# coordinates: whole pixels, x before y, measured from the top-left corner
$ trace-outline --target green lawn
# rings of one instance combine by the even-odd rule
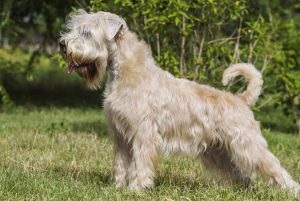
[[[46,108],[40,107],[24,108],[20,107],[10,110],[0,112],[0,200],[167,200],[247,200],[300,200],[285,193],[270,188],[260,181],[254,183],[251,188],[245,189],[229,186],[219,186],[212,181],[205,178],[200,163],[195,159],[190,160],[185,157],[162,159],[158,168],[158,175],[155,188],[143,192],[137,193],[115,188],[111,181],[112,147],[112,142],[107,133],[103,114],[100,108],[78,108],[54,107]],[[269,143],[270,148],[296,180],[300,182],[300,137],[296,135],[290,135],[279,133],[272,133],[265,131],[265,135]]]

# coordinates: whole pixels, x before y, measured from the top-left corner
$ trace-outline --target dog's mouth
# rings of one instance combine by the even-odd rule
[[[70,74],[75,70],[76,71],[79,73],[89,73],[89,74],[95,70],[96,68],[96,66],[94,62],[90,63],[74,64],[76,63],[72,62],[68,65],[67,69],[67,73]]]

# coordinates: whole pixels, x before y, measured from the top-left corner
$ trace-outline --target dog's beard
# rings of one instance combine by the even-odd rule
[[[74,62],[70,62],[70,63],[67,68],[67,73],[70,74],[75,70],[78,74],[84,78],[89,79],[93,77],[97,72],[95,71],[97,71],[95,62],[87,63],[75,64]]]
[[[86,84],[88,88],[92,89],[96,89],[100,87],[101,81],[102,80],[105,73],[106,67],[106,60],[100,61],[102,60],[98,60],[94,61],[81,63],[79,63],[75,61],[70,61],[69,64],[67,68],[67,73],[70,74],[74,71],[81,77],[86,81]]]

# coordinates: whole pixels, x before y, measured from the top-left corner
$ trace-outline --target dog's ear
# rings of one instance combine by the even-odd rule
[[[108,40],[116,39],[117,38],[122,34],[124,26],[122,23],[113,19],[108,19],[106,20],[107,24],[107,34]]]
[[[127,26],[127,25],[123,18],[115,14],[107,12],[99,11],[98,13],[105,22],[106,26],[106,33],[109,41],[110,40],[115,39],[122,35],[124,32],[124,31],[128,29]]]

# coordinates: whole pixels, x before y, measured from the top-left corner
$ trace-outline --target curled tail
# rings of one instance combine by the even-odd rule
[[[251,64],[245,63],[240,63],[232,65],[224,71],[223,75],[222,84],[225,86],[236,77],[240,75],[242,76],[249,82],[247,88],[244,92],[237,94],[237,96],[241,98],[243,100],[249,105],[253,105],[257,100],[261,92],[263,82],[261,73]]]

